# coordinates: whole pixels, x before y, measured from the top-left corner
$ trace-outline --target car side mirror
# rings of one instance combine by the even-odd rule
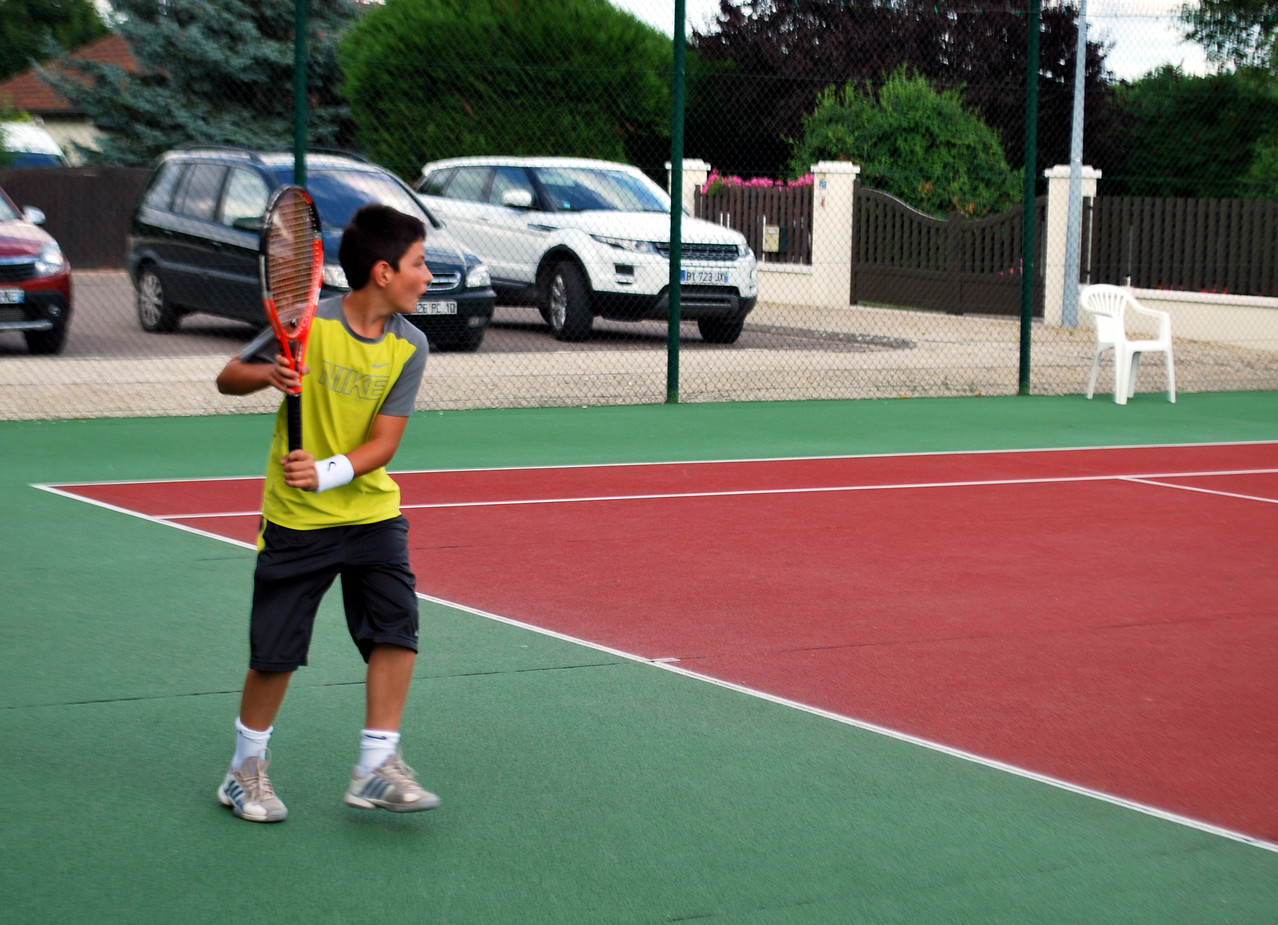
[[[501,201],[504,206],[511,208],[525,210],[531,209],[533,202],[532,195],[530,191],[526,189],[510,189],[502,193]]]
[[[35,225],[43,225],[46,220],[46,214],[39,208],[32,206],[24,206],[22,214],[25,221]]]
[[[263,216],[257,216],[253,217],[242,217],[234,219],[232,223],[232,227],[239,230],[257,233],[261,231],[262,226]]]

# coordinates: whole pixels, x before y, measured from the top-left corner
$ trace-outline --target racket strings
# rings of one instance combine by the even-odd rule
[[[268,286],[281,324],[288,328],[296,328],[307,311],[313,283],[316,231],[310,206],[300,194],[284,197],[278,204],[271,219],[270,242],[267,251],[267,266]]]

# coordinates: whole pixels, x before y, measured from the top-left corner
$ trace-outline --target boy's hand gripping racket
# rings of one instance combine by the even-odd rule
[[[288,185],[278,188],[269,201],[261,232],[259,256],[260,279],[265,310],[283,354],[289,357],[292,368],[300,374],[306,345],[322,282],[323,252],[320,220],[312,198],[300,187]],[[301,396],[299,387],[295,392],[286,393],[289,451],[302,447],[301,421]]]

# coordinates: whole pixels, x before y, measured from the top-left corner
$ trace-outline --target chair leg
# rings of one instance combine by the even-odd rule
[[[1133,396],[1135,392],[1140,358],[1140,352],[1134,352],[1132,355],[1130,372],[1128,380],[1128,390],[1127,394],[1129,398]]]
[[[1099,367],[1101,359],[1102,350],[1098,349],[1095,354],[1085,397],[1089,400],[1093,398],[1095,385],[1097,380]]]
[[[1132,357],[1125,352],[1115,349],[1114,378],[1114,401],[1118,404],[1126,405],[1129,395],[1129,382],[1131,373]]]
[[[1165,354],[1166,360],[1166,371],[1168,398],[1170,402],[1175,403],[1176,399],[1175,373],[1172,353],[1169,349]]]

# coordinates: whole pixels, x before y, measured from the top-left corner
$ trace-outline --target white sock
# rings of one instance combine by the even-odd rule
[[[364,728],[361,737],[361,756],[357,769],[360,776],[366,776],[378,767],[388,758],[395,754],[400,738],[400,732],[391,730],[381,730]]]
[[[273,730],[273,725],[264,731],[253,730],[243,724],[237,716],[236,723],[236,749],[231,764],[231,769],[238,769],[249,757],[260,757],[264,755]]]

